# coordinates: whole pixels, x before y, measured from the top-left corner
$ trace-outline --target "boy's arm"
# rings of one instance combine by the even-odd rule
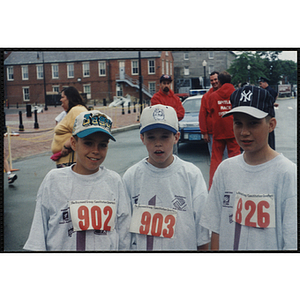
[[[214,232],[212,232],[211,241],[211,250],[214,251],[218,251],[219,249],[219,234],[218,234]]]

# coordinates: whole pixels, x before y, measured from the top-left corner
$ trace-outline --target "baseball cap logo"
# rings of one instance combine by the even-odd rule
[[[252,95],[253,95],[252,91],[249,91],[246,93],[245,89],[241,94],[240,102],[250,102],[251,100]]]
[[[111,129],[112,124],[111,120],[107,119],[105,115],[101,114],[93,114],[95,115],[90,114],[86,114],[83,119],[82,124],[83,127],[92,126],[99,126],[109,130]]]
[[[153,118],[157,121],[161,121],[165,119],[165,114],[163,110],[158,108],[155,108],[155,109],[153,113]]]

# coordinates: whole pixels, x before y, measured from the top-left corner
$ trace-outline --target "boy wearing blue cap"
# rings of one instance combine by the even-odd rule
[[[229,159],[222,162],[216,171],[205,209],[200,224],[212,231],[212,250],[247,250],[259,251],[266,250],[297,250],[297,210],[296,165],[282,155],[273,150],[268,144],[268,136],[276,127],[273,98],[266,90],[252,86],[245,86],[232,93],[230,100],[233,108],[222,117],[234,116],[233,126],[235,137],[239,145],[244,150],[243,154]]]
[[[77,158],[76,163],[69,167],[51,170],[46,176],[39,189],[34,217],[30,233],[24,249],[34,251],[104,251],[129,250],[130,238],[129,228],[130,222],[130,206],[121,177],[116,173],[101,166],[107,154],[109,139],[116,141],[111,133],[112,121],[108,116],[96,110],[80,113],[75,120],[71,142],[71,146]]]
[[[139,251],[188,251],[207,250],[210,239],[208,230],[200,226],[200,217],[207,198],[207,187],[201,172],[194,164],[184,161],[172,153],[174,144],[178,142],[180,134],[178,130],[178,119],[174,107],[158,104],[144,109],[141,118],[140,137],[147,149],[148,156],[127,170],[123,177],[131,201],[133,213],[130,230],[132,234],[131,249]]]

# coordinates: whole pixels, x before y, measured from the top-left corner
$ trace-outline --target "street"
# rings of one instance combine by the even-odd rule
[[[13,185],[8,185],[5,174],[4,189],[4,251],[21,251],[27,239],[30,229],[35,207],[35,199],[40,184],[47,173],[53,168],[55,168],[55,163],[49,159],[52,153],[49,152],[13,162],[13,168],[20,170],[17,172],[18,178]],[[147,156],[147,152],[139,137],[139,133],[138,129],[121,132],[115,134],[116,142],[111,141],[106,159],[104,162],[104,166],[117,172],[122,176],[127,169],[135,163]],[[283,154],[295,163],[297,163],[297,99],[293,98],[281,99],[276,101],[280,106],[275,110],[277,122],[277,126],[275,130],[276,151]],[[205,180],[208,185],[210,160],[206,144],[181,144],[179,150],[179,157],[185,160],[194,163],[202,172]]]

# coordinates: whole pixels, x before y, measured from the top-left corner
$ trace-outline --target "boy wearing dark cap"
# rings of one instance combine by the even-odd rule
[[[148,156],[127,170],[123,177],[131,202],[133,211],[130,231],[132,232],[132,242],[131,249],[139,251],[186,251],[207,250],[210,239],[208,230],[199,225],[200,219],[207,197],[207,187],[201,172],[194,164],[184,161],[172,153],[173,145],[177,143],[180,135],[178,131],[178,121],[175,110],[171,106],[155,105],[144,109],[141,118],[140,137],[147,149]]]
[[[248,251],[275,250],[297,250],[297,212],[296,165],[282,155],[273,150],[268,144],[268,134],[274,130],[276,123],[272,96],[265,90],[252,86],[245,86],[234,92],[230,98],[232,109],[222,117],[233,115],[233,125],[235,137],[239,145],[245,151],[241,155],[228,159],[221,163],[216,172],[205,209],[200,224],[212,231],[212,250],[244,250]]]
[[[265,89],[266,90],[270,93],[273,98],[273,103],[274,107],[278,107],[278,104],[276,103],[275,102],[277,98],[278,94],[276,91],[269,86],[269,79],[268,79],[264,77],[260,77],[258,81],[261,88]],[[274,151],[275,149],[275,133],[273,130],[269,135],[269,137],[268,142],[270,146]]]
[[[129,226],[130,222],[130,206],[121,177],[115,172],[101,166],[107,154],[109,139],[116,141],[111,133],[112,121],[108,116],[96,110],[83,112],[76,117],[71,138],[71,146],[77,158],[76,163],[69,167],[51,170],[44,179],[38,191],[35,213],[30,233],[24,249],[34,251],[101,251],[128,250],[130,242]]]

